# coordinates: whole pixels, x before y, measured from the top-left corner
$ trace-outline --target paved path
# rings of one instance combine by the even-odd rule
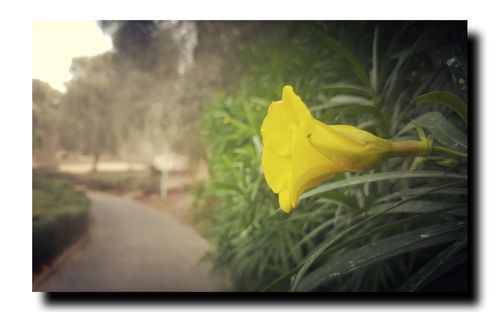
[[[226,288],[221,278],[211,275],[209,265],[199,260],[209,248],[208,243],[194,230],[163,213],[137,203],[113,196],[90,191],[89,195],[92,201],[91,214],[93,219],[86,242],[72,253],[61,263],[56,265],[49,276],[39,287],[39,291],[187,291],[222,291]]]

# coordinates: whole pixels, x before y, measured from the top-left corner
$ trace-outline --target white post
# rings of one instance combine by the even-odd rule
[[[160,191],[160,195],[162,199],[165,199],[167,196],[168,178],[168,170],[165,168],[164,167],[161,171],[161,176]]]

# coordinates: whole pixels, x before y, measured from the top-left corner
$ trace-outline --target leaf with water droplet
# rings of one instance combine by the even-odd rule
[[[327,261],[312,272],[304,276],[295,289],[297,291],[310,291],[334,279],[358,269],[363,268],[380,261],[399,255],[429,247],[439,245],[456,240],[458,236],[464,233],[466,229],[466,225],[458,225],[454,222],[444,224],[434,225],[385,238],[374,242],[373,246],[363,246],[357,249],[351,250],[337,256],[332,257],[333,260]],[[427,237],[421,238],[422,231]],[[353,261],[354,266],[349,265],[349,261]],[[338,273],[334,277],[333,272]]]

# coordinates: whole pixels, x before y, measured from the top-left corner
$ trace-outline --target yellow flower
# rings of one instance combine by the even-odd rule
[[[424,141],[390,142],[365,131],[349,125],[327,125],[315,119],[299,96],[295,94],[291,86],[284,86],[282,100],[271,102],[261,128],[263,139],[262,166],[265,179],[273,192],[279,194],[279,202],[281,210],[288,212],[297,205],[301,194],[306,190],[316,185],[336,173],[361,171],[372,166],[382,159],[391,156],[419,156],[426,155],[429,150],[428,144]]]
[[[226,124],[232,123],[231,122],[232,118],[228,115],[226,115],[228,114],[224,115],[223,119],[223,123]]]

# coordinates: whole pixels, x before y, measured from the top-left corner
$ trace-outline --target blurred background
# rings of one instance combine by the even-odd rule
[[[464,291],[468,290],[467,197],[467,162],[457,158],[393,159],[361,174],[339,174],[322,184],[327,187],[305,197],[290,215],[279,212],[277,197],[266,185],[260,169],[261,136],[260,127],[270,102],[281,98],[282,86],[291,84],[317,118],[328,124],[350,124],[391,140],[416,139],[415,123],[422,127],[439,145],[467,153],[467,123],[446,100],[412,100],[433,91],[449,92],[467,104],[467,30],[465,22],[312,22],[231,21],[135,21],[33,22],[33,151],[33,290],[53,291],[90,290],[232,290],[255,291],[278,290],[369,291]],[[399,208],[358,226],[359,222],[393,205]],[[120,241],[115,236],[132,222]],[[189,263],[171,272],[172,263]],[[129,235],[134,243],[120,246]],[[353,231],[347,237],[337,235],[345,230]],[[164,238],[153,244],[155,233]],[[147,262],[137,254],[149,254]],[[178,254],[185,247],[192,253]],[[94,269],[101,277],[87,274]],[[379,257],[369,258],[378,249]],[[124,252],[118,260],[115,252]],[[165,272],[150,276],[147,272]]]

